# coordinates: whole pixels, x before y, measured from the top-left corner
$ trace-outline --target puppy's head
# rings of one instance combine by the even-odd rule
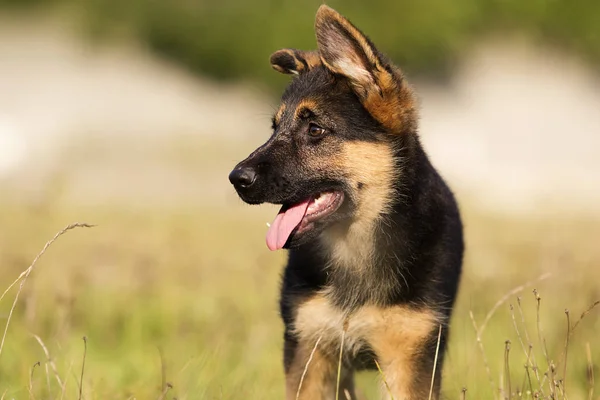
[[[393,200],[393,181],[397,172],[395,149],[402,137],[415,131],[416,115],[412,93],[399,70],[389,62],[357,28],[335,11],[324,5],[318,9],[315,27],[319,51],[280,50],[271,55],[271,65],[279,72],[295,75],[283,95],[281,104],[273,119],[273,133],[269,140],[236,166],[229,177],[241,198],[248,203],[257,204],[265,202],[283,205],[267,235],[267,244],[271,250],[300,245],[315,238],[328,227],[334,225],[342,226],[355,221],[372,221],[385,212]]]

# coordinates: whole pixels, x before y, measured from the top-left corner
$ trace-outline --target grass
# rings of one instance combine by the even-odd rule
[[[130,0],[126,2],[114,0],[0,0],[0,11],[49,12],[63,15],[93,42],[124,39],[138,41],[155,53],[201,75],[226,80],[237,80],[267,83],[276,92],[288,79],[272,72],[268,65],[269,56],[275,50],[286,47],[308,49],[315,48],[314,23],[315,12],[323,0],[313,0],[302,2],[273,2],[269,0],[256,0],[249,2],[231,0],[219,2],[182,0],[160,1]],[[569,1],[565,0],[539,1],[505,0],[406,1],[384,0],[369,2],[331,0],[326,3],[339,10],[371,37],[380,49],[413,75],[448,76],[464,53],[486,36],[524,36],[535,46],[549,46],[571,52],[597,66],[600,61],[600,39],[598,19],[600,4],[594,0]]]
[[[54,202],[47,205],[2,204],[0,210],[0,285],[4,291],[29,266],[46,241],[68,221],[83,220],[98,226],[91,230],[76,229],[53,243],[30,271],[15,306],[0,357],[0,398],[63,399],[173,399],[278,399],[283,397],[282,328],[277,309],[278,281],[285,254],[268,252],[264,244],[265,221],[272,217],[270,209],[257,207],[156,208],[135,211],[124,207],[74,207]],[[594,305],[600,298],[600,249],[596,243],[600,233],[599,221],[587,216],[515,219],[479,213],[464,206],[468,248],[461,291],[451,325],[451,336],[443,371],[442,389],[448,399],[516,399],[539,398],[600,399],[600,390],[594,387],[600,355],[600,307]],[[374,399],[381,393],[379,373],[360,373],[357,385],[363,398]],[[0,328],[4,328],[18,289],[17,284],[0,303]]]

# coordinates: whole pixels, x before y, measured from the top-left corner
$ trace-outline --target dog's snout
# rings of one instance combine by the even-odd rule
[[[245,168],[237,168],[232,171],[229,175],[229,179],[236,189],[245,189],[253,185],[256,180],[257,175],[256,171],[252,168],[247,167]]]

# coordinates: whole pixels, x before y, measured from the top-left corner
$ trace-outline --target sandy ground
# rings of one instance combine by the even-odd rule
[[[0,27],[0,193],[24,199],[41,199],[60,186],[59,196],[65,200],[88,203],[117,202],[137,206],[145,204],[210,203],[238,204],[226,178],[229,167],[267,138],[274,100],[246,87],[218,85],[190,75],[180,69],[133,47],[89,48],[77,40],[66,30],[56,26],[4,20]],[[422,100],[421,137],[434,162],[460,195],[478,203],[481,207],[500,211],[532,213],[541,209],[573,209],[600,212],[600,79],[590,69],[568,57],[522,45],[496,43],[472,52],[456,72],[450,85],[442,87],[428,82],[415,83]]]

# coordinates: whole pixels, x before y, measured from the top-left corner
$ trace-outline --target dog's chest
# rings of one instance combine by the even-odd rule
[[[319,340],[319,348],[331,352],[339,352],[343,336],[344,350],[348,355],[357,354],[367,343],[369,332],[372,328],[372,323],[362,310],[352,313],[347,313],[332,305],[325,296],[319,295],[299,305],[294,325],[295,332],[301,340],[312,347]]]
[[[433,331],[442,320],[429,310],[417,310],[405,305],[399,305],[384,308],[370,305],[364,306],[350,313],[339,309],[333,305],[325,295],[319,294],[298,305],[294,326],[295,333],[301,342],[311,349],[319,342],[318,346],[320,350],[331,355],[338,356],[343,343],[344,359],[352,361],[366,352],[375,353],[399,346],[412,346]]]

